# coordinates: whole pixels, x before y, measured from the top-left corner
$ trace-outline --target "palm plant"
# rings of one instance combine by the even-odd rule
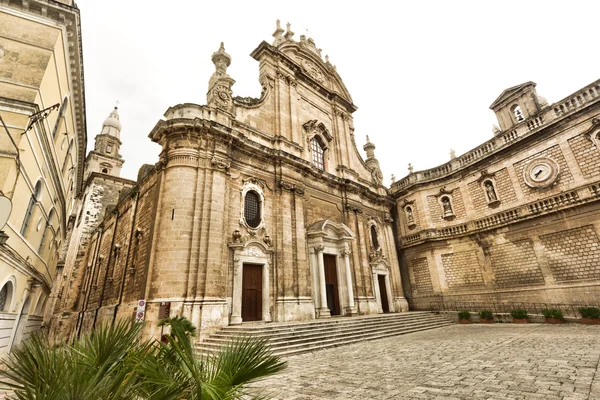
[[[54,400],[73,399],[115,399],[133,399],[140,383],[134,370],[150,353],[152,343],[140,341],[140,325],[120,322],[112,326],[104,326],[69,345],[53,345],[44,334],[34,334],[19,347],[15,349],[4,363],[0,372],[2,383],[12,390],[11,398],[18,399]]]
[[[166,343],[160,343],[155,357],[148,358],[138,371],[144,383],[140,397],[150,400],[168,400],[182,399],[197,400],[240,399],[249,394],[246,385],[281,371],[286,367],[286,363],[270,352],[264,340],[248,337],[242,337],[228,344],[225,349],[215,355],[204,355],[198,358],[194,353],[191,337],[193,336],[195,328],[185,318],[175,318],[164,320],[162,324],[171,326],[171,333],[166,338]]]
[[[103,326],[68,345],[53,345],[44,334],[35,334],[12,352],[0,369],[1,383],[12,390],[9,398],[23,400],[103,400],[140,399],[159,400],[184,399],[197,400],[240,399],[247,394],[246,385],[282,370],[287,364],[271,354],[264,341],[248,338],[242,338],[233,342],[222,352],[197,358],[194,352],[192,340],[196,328],[185,318],[176,317],[160,322],[165,326],[169,326],[171,330],[165,343],[140,340],[141,325],[122,321],[112,326]]]

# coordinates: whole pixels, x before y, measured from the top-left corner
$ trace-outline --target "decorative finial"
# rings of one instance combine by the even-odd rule
[[[280,25],[280,21],[279,18],[276,22],[276,29],[274,33],[272,35],[275,39],[273,42],[273,46],[277,46],[281,43],[283,39],[282,35],[284,31],[281,27]]]
[[[291,24],[289,23],[287,23],[286,28],[287,26],[287,30],[285,34],[285,39],[288,40],[292,40],[292,38],[294,34],[295,33],[291,31]]]
[[[450,149],[450,156],[451,160],[456,158],[456,154],[454,150],[452,149]]]
[[[370,143],[369,137],[370,136],[366,135],[366,142],[369,143]]]
[[[327,55],[325,55],[325,59],[326,63],[330,64],[328,63],[330,63],[329,58],[329,56]]]
[[[115,107],[114,108],[115,110],[118,109],[118,106],[120,102],[118,101],[120,100],[116,100],[115,103]]]
[[[214,53],[211,58],[216,68],[216,73],[219,75],[226,75],[226,71],[227,67],[231,64],[231,56],[225,52],[224,44],[225,43],[221,42],[218,51]]]
[[[394,183],[396,179],[396,178],[394,174],[392,174],[391,177],[391,182]]]
[[[413,169],[414,169],[411,163],[410,164],[409,162],[408,167],[409,174],[412,174],[413,173]]]

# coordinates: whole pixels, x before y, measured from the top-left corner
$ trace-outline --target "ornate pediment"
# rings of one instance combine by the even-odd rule
[[[332,140],[333,138],[326,126],[321,122],[317,120],[310,120],[302,125],[308,136],[309,141],[316,133],[323,139],[324,144]]]

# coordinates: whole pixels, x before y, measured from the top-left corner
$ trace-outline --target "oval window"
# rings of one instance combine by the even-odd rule
[[[256,228],[260,225],[261,219],[261,215],[260,198],[258,194],[254,191],[248,191],[245,196],[244,209],[244,217],[248,226],[252,228]]]

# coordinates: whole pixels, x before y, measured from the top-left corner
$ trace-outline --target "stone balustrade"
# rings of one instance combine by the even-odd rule
[[[555,195],[533,202],[521,205],[512,209],[502,211],[483,218],[459,224],[437,228],[429,228],[401,237],[401,245],[404,247],[427,240],[454,237],[500,227],[516,221],[535,217],[543,213],[548,213],[558,211],[577,204],[592,201],[597,201],[600,196],[600,183],[594,183],[570,191]]]
[[[579,109],[587,104],[600,98],[600,81],[599,79],[570,96],[546,108],[538,114],[529,118],[508,130],[497,134],[493,138],[464,154],[442,165],[426,170],[414,172],[403,178],[391,184],[391,190],[395,192],[403,190],[417,183],[422,183],[445,177],[456,171],[468,166],[500,149],[508,146],[525,136],[572,111]]]

